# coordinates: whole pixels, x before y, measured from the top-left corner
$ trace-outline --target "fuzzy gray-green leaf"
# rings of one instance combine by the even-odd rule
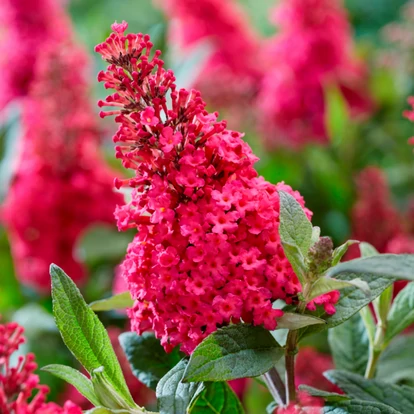
[[[320,390],[310,386],[304,385],[299,385],[299,390],[304,391],[309,395],[311,396],[323,398],[326,401],[335,402],[342,401],[346,401],[350,399],[351,398],[343,394],[334,393],[325,391],[324,390]]]
[[[378,363],[376,377],[381,380],[388,383],[396,383],[404,381],[406,383],[414,384],[414,358],[412,357],[414,346],[414,335],[399,335],[391,342],[382,354]]]
[[[80,372],[68,366],[56,364],[52,364],[41,368],[42,371],[48,372],[72,385],[87,399],[94,405],[96,406],[100,405],[99,401],[95,395],[91,381],[84,375]]]
[[[280,221],[279,232],[282,243],[287,243],[291,245],[296,245],[299,249],[304,257],[306,257],[312,241],[312,224],[308,219],[303,209],[293,196],[283,191],[279,191],[280,203]]]
[[[366,242],[361,242],[359,246],[361,257],[366,258],[364,257],[369,257],[374,256],[379,254],[379,253],[375,247],[370,244]]]
[[[226,382],[212,382],[205,384],[205,387],[195,400],[188,412],[190,414],[243,414],[244,410],[239,399],[234,392]]]
[[[203,384],[198,382],[186,383],[182,382],[183,375],[187,365],[187,361],[183,359],[165,375],[158,383],[156,390],[156,394],[158,403],[158,407],[160,414],[187,414],[187,409],[192,401],[204,388]]]
[[[285,312],[282,317],[278,318],[277,319],[278,324],[276,329],[283,329],[296,330],[302,328],[306,326],[318,324],[326,324],[325,320],[310,315],[306,315],[295,313]]]
[[[370,289],[368,284],[364,281],[358,278],[351,280],[347,281],[330,278],[322,277],[317,279],[313,285],[309,296],[308,297],[309,300],[312,300],[322,295],[333,291],[334,290],[339,290],[343,289],[347,287],[354,286],[360,289],[368,296],[370,293]]]
[[[333,403],[327,403],[322,409],[321,414],[401,414],[401,412],[396,410],[388,405],[371,401],[365,401],[357,399],[352,399],[352,400]]]
[[[403,386],[392,385],[378,380],[368,380],[361,376],[349,372],[332,370],[324,373],[326,377],[340,388],[348,395],[352,398],[370,402],[384,404],[389,406],[403,414],[410,414],[414,413],[414,388]]]
[[[344,370],[363,375],[367,365],[369,350],[369,340],[364,323],[358,312],[355,315],[342,324],[334,328],[329,330],[328,338],[336,369]]]
[[[119,337],[119,341],[130,364],[133,374],[143,383],[150,388],[155,390],[160,379],[181,360],[181,356],[178,350],[174,349],[171,353],[166,353],[164,349],[160,344],[159,340],[155,337],[153,333],[145,333],[140,336],[133,332],[124,332]]]
[[[414,283],[411,282],[402,290],[398,293],[393,302],[387,318],[387,328],[384,341],[388,342],[414,322]]]
[[[53,310],[55,319],[65,344],[82,365],[90,372],[102,366],[105,368],[105,375],[108,380],[125,400],[132,406],[135,406],[127,386],[120,366],[105,328],[96,315],[88,306],[84,300],[79,290],[74,283],[64,271],[57,266],[52,264],[50,268],[50,272],[52,280],[52,288]]]
[[[414,255],[408,254],[397,255],[393,254],[381,254],[349,261],[341,263],[331,268],[326,272],[326,276],[337,278],[337,275],[344,273],[354,273],[356,278],[359,277],[364,280],[363,276],[361,275],[368,274],[386,277],[391,279],[414,280]]]
[[[332,315],[327,315],[321,307],[311,314],[327,321],[326,325],[314,325],[306,327],[300,330],[298,336],[300,339],[304,337],[339,325],[347,320],[378,296],[389,286],[393,283],[394,279],[386,276],[367,274],[342,273],[336,275],[335,279],[343,281],[350,281],[358,277],[368,284],[370,291],[370,295],[368,296],[358,288],[353,286],[345,288],[340,291],[340,296],[339,300],[335,305],[336,312]]]
[[[269,331],[259,326],[255,326],[244,324],[236,324],[222,328],[211,334],[200,343],[193,352],[184,375],[184,381],[225,381],[239,378],[254,377],[261,375],[268,371],[283,355],[284,351],[273,337]]]
[[[358,243],[358,241],[356,240],[348,240],[343,244],[335,249],[333,253],[332,260],[332,266],[333,266],[337,265],[348,250],[351,245]]]
[[[90,303],[89,306],[93,311],[105,311],[125,309],[133,306],[134,301],[132,299],[129,291],[128,291],[110,297],[105,299],[100,300]]]

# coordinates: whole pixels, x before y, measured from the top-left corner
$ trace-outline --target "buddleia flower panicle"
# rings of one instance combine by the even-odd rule
[[[34,76],[34,70],[40,52],[50,39],[55,39],[62,41],[70,35],[70,21],[66,15],[60,1],[52,0],[37,0],[34,8],[32,0],[1,0],[0,5],[0,19],[2,23],[0,34],[0,71],[1,75],[0,98],[0,110],[14,99],[26,96]]]
[[[168,39],[174,50],[173,57],[179,60],[191,58],[191,54],[198,50],[207,50],[207,57],[202,61],[192,86],[201,91],[204,100],[215,107],[226,108],[232,117],[232,121],[238,120],[252,112],[251,103],[264,72],[264,68],[259,59],[261,39],[254,29],[247,15],[235,0],[228,0],[224,2],[220,0],[159,0],[155,2],[165,13],[170,23],[168,29]]]
[[[1,209],[1,219],[8,232],[17,276],[25,284],[43,294],[50,293],[49,267],[52,262],[58,264],[79,284],[86,282],[86,270],[76,253],[76,246],[81,236],[90,225],[98,223],[114,223],[113,212],[116,205],[123,203],[123,197],[113,189],[113,173],[105,164],[99,153],[100,133],[94,112],[89,100],[88,86],[84,72],[89,66],[89,61],[84,51],[69,38],[64,41],[51,38],[38,53],[28,94],[23,100],[22,123],[22,136],[19,142],[20,150],[16,157],[16,169],[5,202]]]
[[[136,304],[129,311],[133,329],[139,333],[152,329],[167,351],[180,344],[183,352],[190,353],[201,340],[219,327],[242,321],[274,330],[282,311],[272,308],[272,301],[282,298],[290,303],[300,290],[300,284],[283,252],[278,232],[279,220],[279,190],[287,191],[304,207],[303,197],[284,183],[273,185],[258,176],[253,166],[257,159],[238,131],[227,130],[225,121],[218,121],[218,113],[208,113],[198,90],[177,89],[173,72],[165,69],[159,51],[153,51],[149,36],[140,34],[125,34],[127,22],[112,25],[113,33],[95,49],[109,64],[107,70],[99,73],[98,78],[108,88],[116,91],[98,104],[110,110],[100,112],[102,117],[113,116],[120,127],[114,137],[117,155],[125,167],[134,171],[134,177],[116,182],[118,187],[125,186],[133,188],[131,202],[116,210],[119,230],[134,228],[138,232],[129,246],[122,270]],[[309,219],[312,213],[304,208]]]
[[[49,391],[48,387],[39,383],[39,377],[35,373],[37,366],[34,355],[30,353],[25,356],[20,355],[15,362],[12,362],[14,354],[25,341],[23,335],[24,329],[16,323],[10,323],[0,324],[0,412],[3,414],[82,414],[82,410],[70,401],[65,402],[64,406],[61,407],[53,403],[46,403],[46,397]]]
[[[262,51],[267,68],[257,100],[258,113],[262,131],[265,135],[267,145],[272,148],[280,146],[299,148],[310,142],[322,144],[327,144],[329,140],[325,122],[327,104],[325,95],[327,86],[337,88],[347,103],[351,116],[360,116],[368,114],[373,110],[374,104],[366,88],[367,71],[365,65],[355,57],[350,26],[346,12],[340,0],[284,0],[278,3],[272,14],[272,19],[278,28],[278,33],[268,40]]]

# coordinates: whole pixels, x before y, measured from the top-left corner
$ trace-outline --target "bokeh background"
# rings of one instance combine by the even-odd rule
[[[274,10],[290,1],[264,0],[213,1],[145,0],[74,0],[64,3],[54,0],[64,27],[61,43],[48,44],[44,36],[54,37],[61,29],[59,19],[45,36],[40,35],[36,53],[24,55],[24,47],[31,44],[28,37],[53,17],[51,10],[41,10],[47,2],[40,1],[13,14],[13,7],[26,2],[9,0],[0,6],[1,25],[0,30],[0,94],[3,98],[0,116],[0,313],[3,321],[14,320],[25,326],[28,340],[20,352],[35,351],[39,366],[55,363],[76,364],[62,342],[53,321],[47,278],[41,265],[35,266],[38,254],[44,261],[59,250],[59,257],[51,259],[80,281],[87,303],[123,290],[122,281],[116,280],[116,269],[132,236],[118,231],[110,213],[102,213],[129,195],[112,192],[112,179],[126,174],[115,158],[111,138],[114,132],[112,123],[100,120],[95,102],[107,95],[95,76],[105,66],[93,48],[110,33],[110,25],[115,21],[128,20],[130,32],[149,33],[157,48],[162,50],[166,66],[175,70],[178,86],[200,88],[211,110],[219,110],[221,119],[227,119],[229,128],[245,131],[245,137],[260,160],[257,164],[257,171],[272,183],[284,181],[305,196],[307,207],[314,212],[313,223],[338,244],[350,238],[367,241],[383,252],[414,253],[414,174],[413,151],[407,141],[414,131],[414,126],[402,113],[410,107],[406,99],[413,94],[414,2],[401,0],[347,1],[333,11],[321,1],[302,1],[321,8],[321,14],[306,18],[305,9],[297,9],[298,17],[282,13],[277,20]],[[299,366],[302,380],[318,387],[320,372],[330,367],[329,350],[325,335],[310,338]],[[259,383],[237,384],[249,413],[262,413],[269,401]],[[44,77],[40,81],[8,96],[10,83],[9,71],[26,71],[27,64]],[[79,147],[87,166],[74,163],[77,179],[56,182],[54,175],[71,155],[77,160]],[[116,343],[117,334],[129,327],[123,312],[108,312],[100,315]],[[77,397],[71,390],[52,376],[39,372],[42,382],[51,385],[53,400]],[[130,376],[138,403],[152,405],[153,394]],[[30,161],[32,145],[44,154],[45,161]],[[66,80],[55,87],[49,83],[54,72]],[[53,57],[53,47],[65,49],[64,56]],[[77,190],[63,194],[56,188],[77,186]],[[90,118],[83,123],[74,122],[84,111]],[[69,112],[67,120],[53,122],[64,112]],[[73,49],[85,50],[87,58],[77,56]],[[88,219],[83,207],[97,212]],[[62,66],[51,73],[53,59]],[[82,150],[84,141],[91,142],[92,148]],[[409,372],[402,380],[411,382],[413,374]],[[77,140],[70,137],[72,133],[81,135]],[[43,236],[51,242],[43,245]],[[358,255],[355,249],[348,257]]]

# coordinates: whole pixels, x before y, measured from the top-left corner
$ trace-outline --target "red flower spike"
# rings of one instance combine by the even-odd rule
[[[121,271],[135,300],[135,305],[129,312],[133,330],[140,332],[152,329],[167,351],[180,344],[183,352],[190,353],[201,340],[221,326],[244,321],[274,329],[282,312],[271,307],[275,299],[289,299],[299,292],[300,284],[284,254],[278,233],[279,217],[279,189],[289,192],[304,206],[302,197],[285,184],[272,185],[257,175],[253,167],[257,160],[239,132],[227,130],[226,123],[217,121],[218,113],[208,113],[198,91],[177,90],[173,72],[164,68],[159,52],[152,53],[152,45],[147,36],[121,33],[117,31],[95,49],[110,65],[98,78],[117,91],[105,100],[111,108],[117,104],[120,112],[115,119],[119,126],[113,141],[120,143],[116,150],[125,167],[133,170],[136,176],[130,180],[132,202],[116,210],[119,229],[137,228],[137,234],[130,244]],[[306,215],[311,218],[311,212],[305,208]]]
[[[23,127],[22,150],[17,162],[16,171],[11,187],[1,211],[2,219],[8,231],[17,275],[23,283],[44,294],[48,294],[50,290],[49,265],[54,262],[61,267],[79,284],[86,280],[86,270],[75,254],[75,247],[82,233],[93,223],[114,223],[113,212],[116,205],[123,203],[123,196],[113,191],[113,172],[107,168],[99,154],[99,133],[94,113],[90,105],[87,85],[83,71],[73,68],[88,68],[88,60],[85,53],[68,39],[65,43],[51,39],[39,52],[29,92],[24,102],[22,120]]]
[[[352,49],[351,30],[346,13],[339,0],[283,0],[277,6],[274,12],[274,21],[279,27],[279,31],[263,50],[263,57],[269,69],[264,76],[260,92],[257,98],[257,103],[263,131],[269,147],[284,146],[299,148],[309,142],[327,144],[329,139],[325,123],[326,110],[325,87],[330,84],[335,85],[340,91],[347,102],[351,115],[358,116],[372,112],[373,103],[366,89],[366,70],[364,65],[355,58]]]
[[[23,335],[24,329],[16,323],[8,323],[4,324],[0,324],[0,412],[3,414],[82,414],[82,410],[71,402],[67,401],[63,408],[53,403],[45,403],[46,396],[49,391],[48,387],[39,384],[39,378],[34,372],[37,368],[37,364],[34,362],[35,358],[33,354],[28,354],[25,356],[19,356],[16,364],[12,365],[12,356],[19,348],[21,344],[25,342]]]

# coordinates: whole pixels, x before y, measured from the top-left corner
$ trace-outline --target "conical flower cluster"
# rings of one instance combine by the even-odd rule
[[[326,129],[326,86],[336,87],[348,104],[351,115],[360,115],[372,110],[373,105],[366,89],[366,71],[364,65],[355,58],[350,27],[345,10],[340,0],[283,0],[276,7],[273,18],[280,31],[268,43],[263,52],[268,63],[266,72],[257,102],[264,132],[267,136],[267,141],[270,146],[280,145],[299,147],[309,142],[327,143],[329,134]]]
[[[116,204],[124,202],[122,196],[113,190],[113,173],[105,165],[99,154],[99,133],[93,110],[89,101],[87,84],[83,72],[89,63],[84,52],[69,38],[63,41],[59,38],[49,40],[38,53],[28,94],[23,101],[23,113],[22,117],[23,135],[15,175],[2,210],[2,219],[8,230],[17,276],[26,284],[44,294],[50,291],[49,263],[57,263],[78,283],[85,281],[86,271],[76,255],[75,248],[80,236],[91,224],[99,222],[114,223],[113,212]]]
[[[0,67],[1,79],[0,110],[7,104],[14,99],[25,96],[28,92],[34,76],[34,72],[39,53],[51,38],[62,41],[70,35],[70,23],[59,1],[53,0],[36,0],[35,8],[31,0],[1,0],[0,5],[0,19],[2,23],[0,34]]]
[[[129,313],[133,329],[140,332],[153,329],[167,350],[179,344],[184,352],[190,353],[201,340],[221,326],[242,321],[274,329],[282,312],[271,307],[275,299],[291,300],[300,290],[298,280],[284,254],[278,233],[279,219],[279,190],[288,191],[303,207],[304,201],[299,194],[283,183],[273,185],[258,176],[253,166],[257,159],[239,132],[228,130],[225,122],[217,120],[218,113],[208,113],[198,91],[177,90],[173,72],[164,69],[159,50],[153,53],[149,37],[138,34],[124,34],[127,23],[112,25],[114,33],[95,49],[109,63],[108,70],[99,74],[98,79],[115,92],[98,105],[110,107],[110,111],[100,113],[102,117],[114,115],[119,128],[113,140],[117,143],[116,153],[125,167],[134,170],[135,177],[118,182],[119,186],[125,185],[133,188],[132,201],[116,211],[120,230],[137,228],[137,234],[129,247],[123,266],[123,274],[136,301]],[[311,218],[311,212],[305,208],[306,215]]]
[[[23,335],[23,328],[15,323],[8,323],[4,324],[0,324],[0,414],[82,414],[82,410],[70,401],[66,402],[63,408],[53,403],[45,403],[46,396],[49,391],[48,387],[39,384],[39,377],[34,373],[37,368],[34,355],[19,356],[15,365],[12,361],[12,356],[19,348],[21,344],[25,342]]]

